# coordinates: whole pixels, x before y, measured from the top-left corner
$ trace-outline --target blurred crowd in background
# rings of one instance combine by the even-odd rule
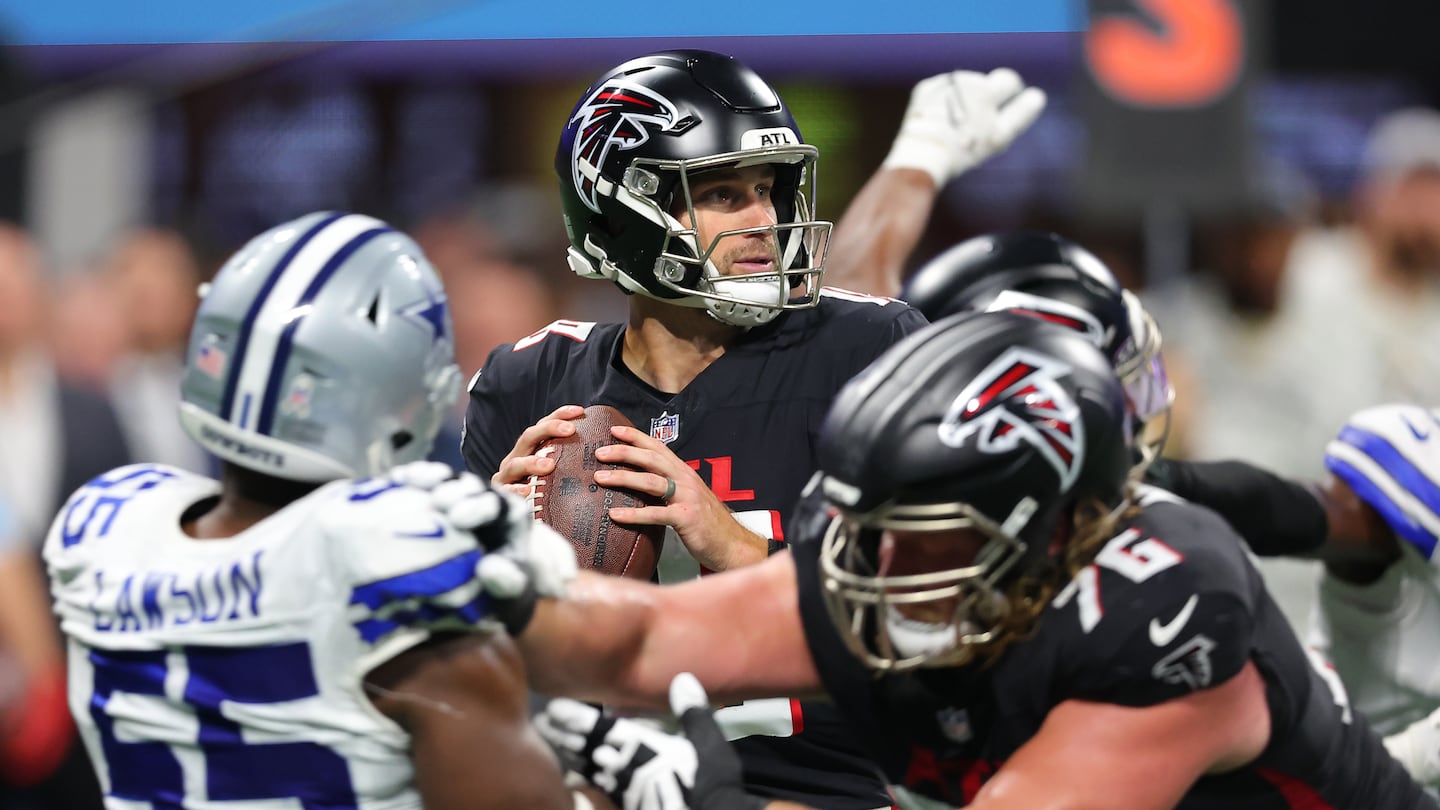
[[[572,81],[293,73],[283,63],[160,93],[132,86],[86,86],[141,120],[148,159],[130,168],[141,180],[143,204],[89,243],[62,242],[32,163],[46,158],[44,140],[17,138],[14,118],[1,129],[0,228],[0,719],[0,782],[24,785],[57,764],[4,741],[36,703],[34,685],[53,675],[59,658],[33,557],[64,496],[93,475],[131,460],[157,461],[203,472],[213,464],[183,435],[175,416],[178,380],[198,290],[236,247],[271,225],[323,207],[372,213],[409,230],[424,249],[447,285],[462,371],[473,375],[493,347],[533,332],[556,318],[615,321],[626,313],[620,291],[570,274],[551,160],[564,117],[591,70],[579,71]],[[1286,475],[1318,479],[1324,445],[1349,414],[1366,405],[1396,401],[1440,405],[1440,112],[1426,76],[1259,74],[1252,83],[1244,111],[1252,169],[1234,204],[1201,213],[1155,210],[1126,218],[1089,212],[1079,182],[1086,160],[1087,115],[1073,77],[1061,71],[1037,79],[1052,97],[1043,119],[1008,152],[948,187],[911,267],[964,238],[990,230],[1022,227],[1052,229],[1094,250],[1143,298],[1164,331],[1164,353],[1180,395],[1165,452],[1178,458],[1243,458]],[[832,220],[883,157],[915,77],[838,81],[749,59],[790,100],[804,135],[821,146],[819,211]],[[1283,607],[1302,628],[1315,575],[1300,563],[1276,563],[1266,569]],[[52,88],[12,57],[6,110]],[[464,397],[457,396],[454,428],[438,442],[437,457],[456,463]],[[104,115],[75,124],[86,137],[105,138]],[[64,736],[65,730],[28,727],[25,733]],[[84,106],[92,96],[73,92],[64,98]]]

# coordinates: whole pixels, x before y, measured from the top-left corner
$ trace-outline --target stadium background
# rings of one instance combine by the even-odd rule
[[[893,4],[830,2],[671,4],[427,0],[402,4],[365,0],[192,6],[173,0],[108,5],[90,0],[1,0],[0,13],[0,219],[15,224],[0,235],[0,371],[23,359],[109,401],[132,456],[204,467],[173,424],[173,385],[198,284],[250,235],[314,208],[341,208],[378,215],[414,233],[444,276],[452,299],[461,364],[471,374],[494,345],[520,337],[555,318],[616,319],[624,310],[617,290],[568,275],[552,169],[553,145],[571,104],[594,73],[630,55],[673,46],[705,47],[733,53],[774,81],[821,154],[819,211],[832,220],[884,156],[915,80],[949,69],[1011,66],[1051,96],[1045,116],[1006,153],[947,187],[911,266],[966,236],[997,228],[1050,227],[1098,251],[1159,316],[1180,397],[1169,453],[1204,458],[1239,456],[1294,476],[1319,477],[1323,444],[1352,409],[1395,398],[1440,405],[1440,73],[1440,7],[1411,0],[1089,0],[951,0]],[[37,465],[28,452],[59,453],[28,438],[43,415],[17,404],[14,379],[0,387],[0,556],[27,558],[59,493],[45,488],[54,460]],[[1317,572],[1305,563],[1267,563],[1266,573],[1302,634]],[[16,693],[14,628],[0,638],[0,702]],[[81,447],[104,441],[109,421],[64,423],[63,442]],[[454,460],[455,435],[439,451]],[[39,251],[26,260],[26,234]]]

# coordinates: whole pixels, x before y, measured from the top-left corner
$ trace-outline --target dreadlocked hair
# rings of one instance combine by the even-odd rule
[[[1039,619],[1057,592],[1094,561],[1101,549],[1114,537],[1116,526],[1123,520],[1135,516],[1140,510],[1131,495],[1129,483],[1118,505],[1108,505],[1096,498],[1075,503],[1071,511],[1073,531],[1058,560],[1039,568],[1036,572],[1019,577],[1004,590],[1005,597],[992,624],[996,630],[994,641],[973,648],[973,655],[968,662],[987,667],[998,661],[1011,644],[1032,638],[1039,626]]]
[[[1138,515],[1140,508],[1132,496],[1131,483],[1127,482],[1118,504],[1107,504],[1097,499],[1090,499],[1076,504],[1072,513],[1073,535],[1066,544],[1062,556],[1061,570],[1063,581],[1067,583],[1093,562],[1100,551],[1116,534],[1115,529],[1120,522]]]

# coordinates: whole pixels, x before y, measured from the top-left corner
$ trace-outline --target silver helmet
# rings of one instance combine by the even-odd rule
[[[375,218],[353,214],[320,211],[280,225],[251,240],[225,264],[205,289],[191,334],[181,389],[180,420],[190,436],[218,457],[253,470],[291,480],[318,481],[380,473],[394,465],[426,457],[460,390],[460,372],[454,361],[454,338],[445,294],[438,276],[413,240]]]

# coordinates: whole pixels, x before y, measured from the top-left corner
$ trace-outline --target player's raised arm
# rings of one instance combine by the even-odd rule
[[[1037,88],[1027,87],[1015,71],[1001,67],[986,74],[961,70],[930,77],[916,84],[891,150],[881,167],[857,193],[834,230],[827,268],[827,284],[876,295],[895,297],[901,290],[903,265],[920,239],[938,195],[948,182],[1003,150],[1038,118],[1045,105],[1045,94]]]

